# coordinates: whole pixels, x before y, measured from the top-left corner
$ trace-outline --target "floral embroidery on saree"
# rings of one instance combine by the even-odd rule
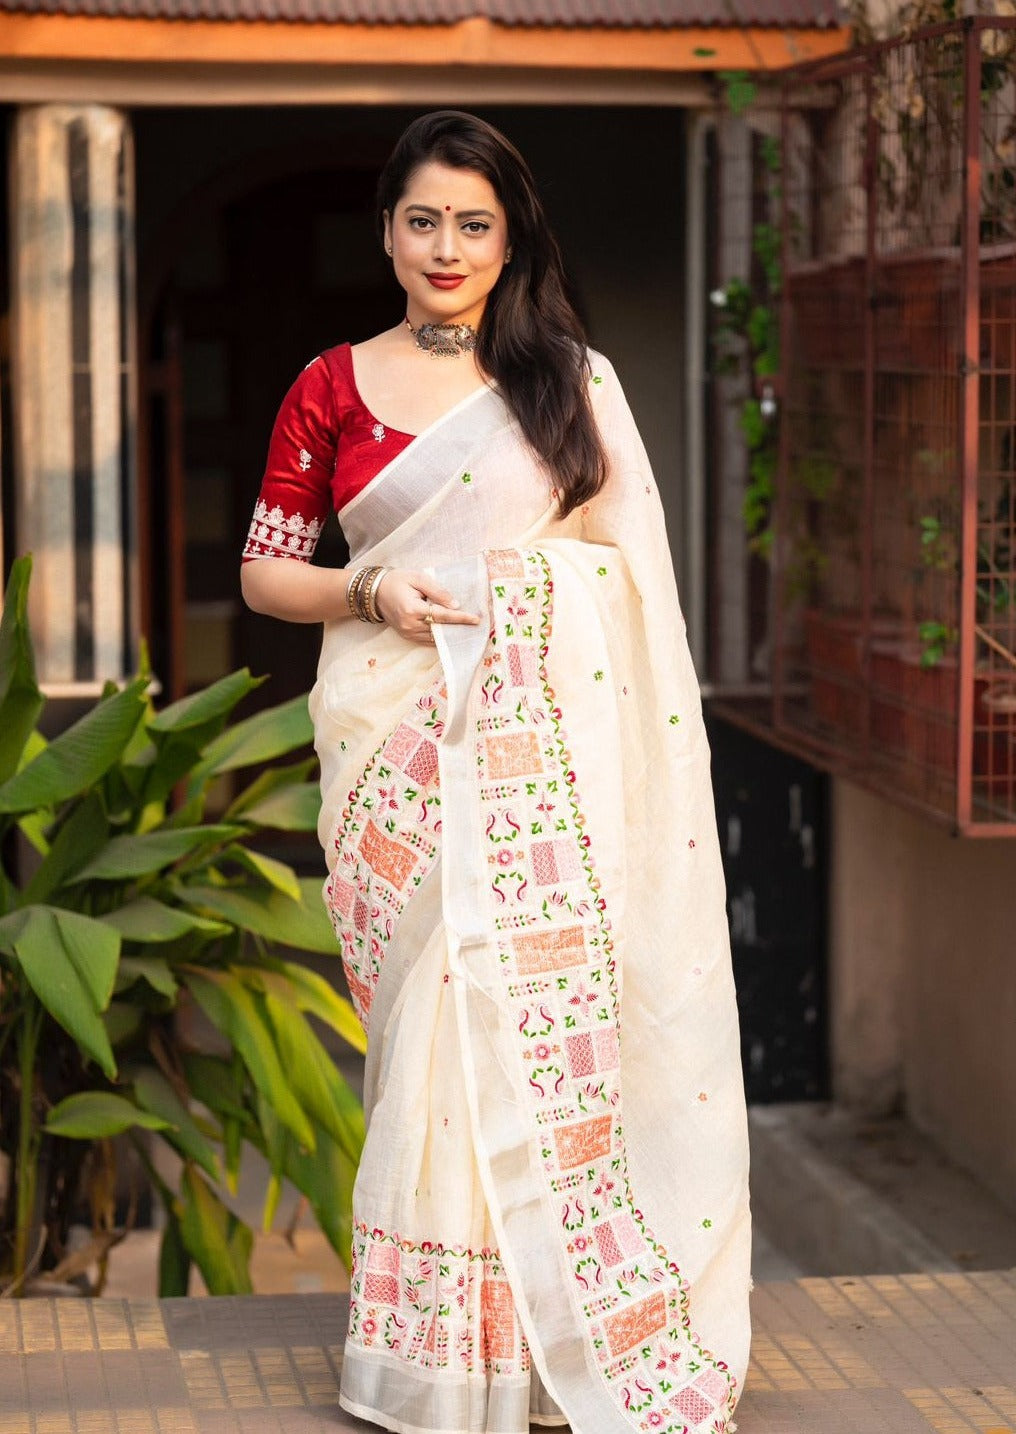
[[[492,647],[483,671],[476,748],[499,961],[537,1129],[545,1180],[557,1203],[560,1233],[597,1363],[632,1428],[677,1434],[706,1429],[722,1434],[733,1411],[735,1380],[725,1364],[704,1351],[691,1327],[687,1282],[648,1229],[630,1189],[620,1111],[619,999],[610,923],[581,809],[560,709],[549,686],[545,662],[550,638],[553,584],[546,559],[539,553],[510,549],[487,554],[494,617]]]
[[[353,1234],[349,1339],[364,1348],[390,1352],[419,1367],[433,1370],[454,1369],[462,1374],[522,1375],[530,1371],[530,1353],[516,1315],[513,1296],[496,1250],[449,1247],[427,1241],[413,1242],[357,1221]]]
[[[335,842],[338,857],[325,889],[325,899],[338,940],[351,998],[364,1029],[368,1029],[371,1003],[386,951],[407,902],[433,867],[439,854],[440,812],[437,743],[443,731],[446,696],[442,680],[424,694],[374,754],[348,798]]]

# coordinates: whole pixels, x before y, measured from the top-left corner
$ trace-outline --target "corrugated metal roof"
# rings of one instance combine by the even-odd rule
[[[759,27],[828,29],[844,22],[837,0],[0,0],[0,11],[141,18],[225,20],[257,20],[390,25],[450,24],[480,16],[507,26],[590,28],[614,27],[625,28]]]

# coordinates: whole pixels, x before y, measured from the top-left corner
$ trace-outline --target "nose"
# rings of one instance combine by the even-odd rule
[[[452,217],[446,215],[434,228],[434,251],[435,259],[444,264],[454,263],[458,258],[458,229]]]

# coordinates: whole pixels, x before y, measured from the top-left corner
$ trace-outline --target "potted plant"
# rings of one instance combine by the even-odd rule
[[[362,1051],[364,1037],[348,1002],[298,959],[285,959],[282,948],[337,954],[316,880],[306,881],[255,845],[265,830],[310,831],[319,810],[311,759],[268,768],[248,781],[215,819],[205,815],[210,787],[224,775],[263,764],[304,748],[311,734],[305,701],[294,701],[230,724],[235,706],[259,684],[243,670],[157,712],[145,672],[120,690],[111,684],[86,716],[48,743],[36,728],[44,701],[37,685],[25,611],[31,559],[21,558],[11,568],[0,629],[0,1141],[8,1170],[0,1208],[0,1290],[13,1295],[99,1262],[119,1237],[113,1198],[117,1135],[133,1145],[166,1212],[159,1273],[160,1295],[185,1294],[192,1262],[213,1294],[249,1292],[252,1232],[228,1207],[245,1145],[259,1149],[270,1165],[263,1220],[270,1226],[284,1177],[305,1194],[331,1244],[348,1263],[351,1186],[362,1140],[362,1111],[309,1021],[313,1016]],[[174,1037],[174,1017],[189,1000],[223,1037],[225,1053],[186,1048]],[[85,1259],[68,1255],[67,1232],[83,1175],[92,1211],[93,1241]],[[174,1185],[157,1171],[148,1145],[164,1140],[181,1160]]]

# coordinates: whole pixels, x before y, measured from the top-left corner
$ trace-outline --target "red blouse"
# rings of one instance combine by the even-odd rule
[[[329,510],[339,511],[412,441],[413,435],[384,427],[365,406],[356,387],[349,343],[324,351],[305,368],[284,398],[273,428],[265,472],[242,558],[283,557],[308,562],[313,554]]]

